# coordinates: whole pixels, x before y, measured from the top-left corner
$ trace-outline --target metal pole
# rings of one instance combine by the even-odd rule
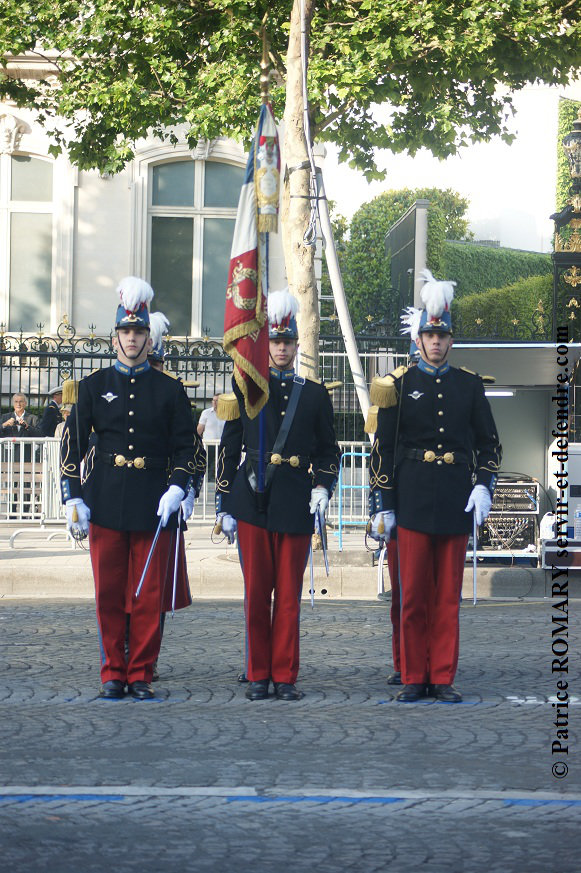
[[[477,602],[477,530],[476,515],[474,511],[473,516],[473,605],[475,606]]]
[[[358,353],[357,346],[346,299],[333,236],[321,168],[317,168],[319,204],[319,217],[325,248],[325,255],[335,303],[347,354],[362,414],[366,419],[370,406],[370,402],[367,384]]]

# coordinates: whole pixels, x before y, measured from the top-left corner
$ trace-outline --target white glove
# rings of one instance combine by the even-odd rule
[[[181,502],[183,518],[185,522],[191,517],[193,513],[196,496],[194,489],[190,489],[187,494],[184,500]]]
[[[73,535],[77,535],[83,537],[87,535],[89,529],[90,509],[81,498],[71,498],[66,501],[65,506],[67,522],[67,528]],[[76,511],[77,520],[73,520],[73,515]]]
[[[237,524],[236,519],[226,512],[221,512],[217,514],[216,523],[220,525],[222,531],[230,544],[234,543],[237,530]]]
[[[473,509],[477,525],[481,525],[486,519],[490,511],[492,504],[492,499],[489,491],[487,487],[481,484],[475,486],[472,490],[467,504],[465,508],[465,512],[471,512]]]
[[[329,495],[327,489],[323,486],[317,486],[312,489],[309,510],[311,514],[316,514],[317,508],[321,516],[324,515],[329,503]]]
[[[181,502],[185,495],[184,489],[176,485],[171,485],[162,496],[159,503],[157,514],[161,519],[162,527],[166,527],[170,516],[179,509]]]
[[[371,525],[368,533],[371,538],[381,543],[389,543],[391,537],[391,533],[396,524],[396,520],[395,513],[390,510],[376,513],[371,520]]]

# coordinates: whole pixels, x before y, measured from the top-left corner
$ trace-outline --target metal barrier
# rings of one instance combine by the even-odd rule
[[[59,479],[59,440],[52,438],[1,438],[0,443],[0,521],[16,523],[40,523],[61,522],[64,518],[64,512],[61,505]]]
[[[343,547],[343,531],[346,526],[361,526],[366,524],[368,513],[368,474],[367,463],[370,453],[368,444],[362,443],[358,445],[352,443],[343,453],[341,458],[337,488],[334,504],[337,514],[337,535],[339,539],[339,552]],[[333,519],[331,514],[329,520]]]
[[[57,438],[0,439],[0,522],[32,525],[59,524],[64,522],[65,516],[60,497],[59,442]],[[343,454],[340,467],[338,487],[330,502],[327,516],[329,524],[338,528],[341,548],[343,530],[346,526],[364,524],[367,516],[366,492],[368,479],[366,460],[369,454],[369,445],[363,442],[339,442]],[[204,441],[208,460],[207,471],[199,498],[195,504],[194,513],[189,523],[200,524],[213,521],[215,516],[215,487],[219,440]]]

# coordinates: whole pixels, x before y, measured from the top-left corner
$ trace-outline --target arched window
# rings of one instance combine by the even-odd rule
[[[38,323],[50,327],[51,317],[54,237],[53,228],[53,161],[29,155],[12,153],[0,155],[0,285],[4,285],[4,317],[10,330],[36,331]]]
[[[149,164],[148,231],[149,273],[156,295],[156,306],[170,319],[172,335],[181,335],[222,337],[224,306],[231,244],[239,195],[244,175],[244,166],[215,160],[194,160],[190,158]]]

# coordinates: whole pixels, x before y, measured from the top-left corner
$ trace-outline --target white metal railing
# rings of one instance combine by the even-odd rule
[[[59,473],[59,440],[52,438],[1,438],[0,443],[0,521],[19,523],[46,523],[63,521],[64,515],[60,498]]]
[[[367,520],[368,506],[368,456],[371,445],[367,442],[340,442],[339,444],[345,456],[341,465],[341,489],[337,488],[330,502],[327,518],[330,523],[343,525],[360,524]],[[191,522],[205,522],[213,519],[215,515],[215,485],[219,440],[204,441],[207,453],[207,472],[199,498],[196,502]]]
[[[0,442],[0,522],[41,524],[62,522],[65,518],[60,495],[59,454],[59,440],[54,438],[2,438]],[[328,519],[332,525],[360,524],[367,518],[368,464],[369,443],[364,442],[341,442],[340,446],[344,454],[341,466],[341,482],[329,504]],[[204,441],[207,453],[207,471],[199,498],[196,502],[191,523],[211,522],[215,516],[215,487],[219,440]]]

